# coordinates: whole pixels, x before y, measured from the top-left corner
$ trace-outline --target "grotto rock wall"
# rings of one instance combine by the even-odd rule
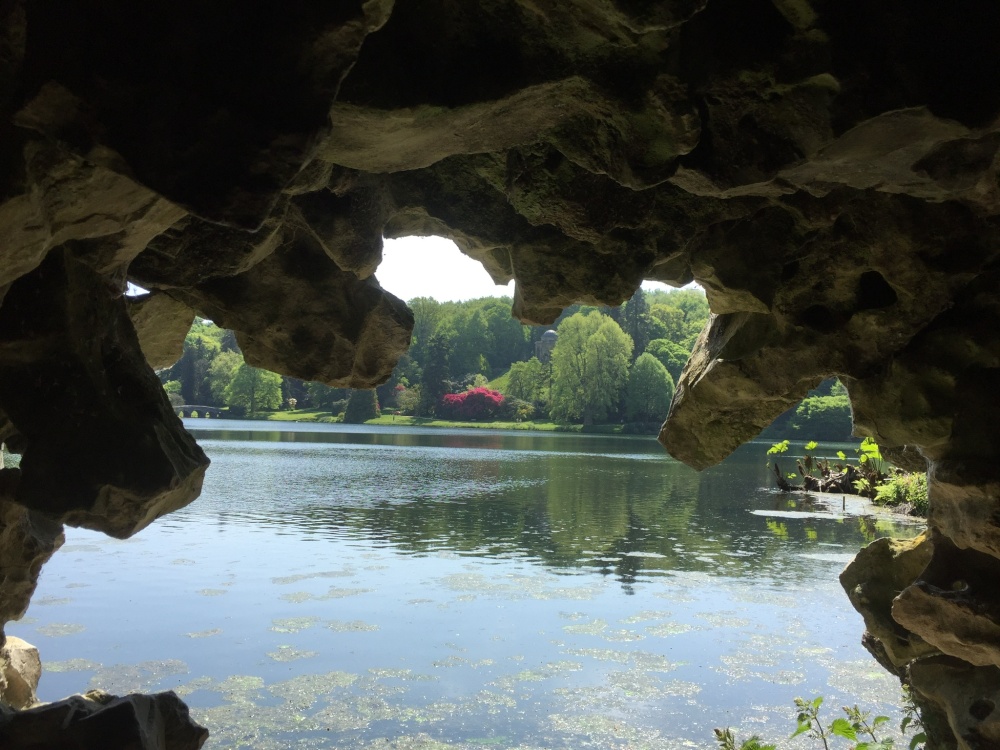
[[[370,387],[386,377],[408,345],[412,316],[375,278],[383,237],[433,233],[451,237],[499,282],[517,280],[512,314],[527,322],[548,323],[569,303],[618,304],[645,278],[704,285],[714,313],[679,384],[661,440],[673,455],[700,469],[724,458],[825,377],[837,374],[849,388],[857,431],[928,461],[932,502],[926,569],[881,591],[880,630],[928,645],[896,668],[941,707],[959,744],[991,736],[987,691],[1000,688],[995,577],[1000,565],[998,232],[1000,124],[1000,8],[988,0],[941,3],[934,0],[425,0],[304,0],[243,6],[187,0],[0,0],[0,439],[22,456],[20,468],[0,472],[0,620],[17,616],[67,522],[125,537],[196,497],[208,461],[172,413],[151,369],[175,358],[186,323],[197,313],[234,329],[249,363],[336,385]],[[128,279],[151,291],[131,302],[122,294]],[[977,669],[975,681],[926,677]]]

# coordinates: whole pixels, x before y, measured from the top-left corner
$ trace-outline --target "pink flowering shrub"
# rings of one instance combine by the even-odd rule
[[[505,396],[499,392],[483,387],[476,387],[461,393],[443,395],[437,411],[440,416],[453,419],[478,421],[491,419],[495,417],[503,405]]]

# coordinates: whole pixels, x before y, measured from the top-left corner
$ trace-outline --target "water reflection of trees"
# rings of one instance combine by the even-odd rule
[[[755,453],[745,451],[718,467],[699,474],[659,453],[644,452],[626,441],[585,443],[527,435],[442,436],[430,446],[426,435],[392,434],[393,447],[434,447],[434,452],[381,450],[378,442],[373,450],[351,451],[309,477],[296,477],[293,481],[310,483],[306,497],[329,499],[285,503],[256,509],[255,517],[268,517],[270,522],[303,526],[311,532],[360,538],[389,545],[405,553],[448,551],[483,557],[500,555],[524,557],[554,569],[587,569],[616,578],[627,589],[643,577],[682,573],[737,576],[773,576],[775,568],[790,580],[806,575],[815,562],[800,554],[826,544],[857,549],[875,536],[893,532],[891,527],[850,519],[783,517],[782,510],[817,510],[809,496],[793,496],[770,491],[767,471]],[[255,457],[256,469],[266,475],[266,467],[295,455],[292,449],[265,449]],[[349,441],[370,446],[371,435],[355,434]],[[289,498],[294,489],[286,483],[274,490]],[[318,465],[299,458],[311,471]],[[464,449],[448,447],[455,439]]]

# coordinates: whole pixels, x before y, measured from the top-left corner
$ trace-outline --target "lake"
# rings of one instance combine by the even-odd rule
[[[45,567],[31,608],[8,632],[39,646],[45,669],[38,693],[47,701],[96,686],[114,693],[175,689],[212,733],[207,748],[344,748],[396,750],[627,748],[631,750],[713,746],[712,728],[726,725],[776,741],[794,730],[793,698],[824,695],[830,720],[841,705],[857,704],[898,719],[899,686],[859,645],[863,627],[836,578],[858,549],[877,536],[915,536],[921,524],[856,514],[858,502],[835,497],[832,512],[810,497],[792,497],[771,489],[763,444],[746,445],[720,466],[698,473],[669,458],[653,438],[185,419],[212,460],[201,499],[127,541],[69,528],[65,545]]]

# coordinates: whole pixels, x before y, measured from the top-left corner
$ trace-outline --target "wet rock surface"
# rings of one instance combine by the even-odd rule
[[[0,743],[11,750],[33,750],[37,748],[73,748],[101,750],[116,748],[135,750],[199,750],[208,738],[208,731],[190,719],[187,707],[173,692],[117,697],[96,690],[88,693],[23,711],[13,711],[0,704]]]
[[[328,4],[299,1],[247,11],[195,2],[151,3],[0,0],[0,438],[23,457],[20,472],[3,474],[4,499],[46,524],[73,523],[124,537],[197,496],[206,460],[172,415],[149,367],[169,361],[189,310],[233,327],[251,363],[338,385],[369,387],[386,378],[408,341],[412,317],[372,279],[384,236],[436,233],[451,237],[499,282],[517,279],[513,313],[524,321],[549,322],[570,302],[618,304],[645,278],[704,285],[715,314],[681,379],[661,439],[670,452],[696,468],[714,465],[823,379],[837,374],[848,387],[858,434],[873,435],[887,450],[922,455],[931,465],[932,582],[920,577],[892,610],[926,643],[975,664],[998,662],[989,592],[971,584],[960,598],[935,580],[964,581],[998,561],[998,456],[1000,196],[1000,58],[994,52],[1000,12],[993,3],[672,0],[658,3],[370,0]],[[47,548],[3,533],[0,560],[23,560],[29,577],[0,580],[0,615],[17,611]],[[121,297],[127,278],[144,284],[155,297],[128,306]],[[973,645],[958,633],[976,618]]]

